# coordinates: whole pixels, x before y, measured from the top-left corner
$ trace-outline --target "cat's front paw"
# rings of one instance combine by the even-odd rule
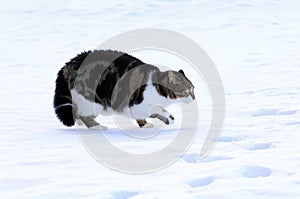
[[[93,126],[88,129],[93,130],[98,130],[103,131],[108,130],[108,127],[100,125],[96,125],[98,126]]]
[[[169,115],[167,119],[166,117],[165,124],[169,125],[174,123],[174,117],[171,115]]]

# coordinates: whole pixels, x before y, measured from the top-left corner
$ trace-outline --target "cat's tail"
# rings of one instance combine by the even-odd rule
[[[64,125],[69,126],[73,126],[75,123],[73,114],[73,110],[72,97],[70,91],[68,82],[64,77],[62,68],[57,75],[55,92],[53,105],[54,105],[55,112],[57,116]]]

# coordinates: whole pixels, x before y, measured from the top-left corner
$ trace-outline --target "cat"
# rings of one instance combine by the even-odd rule
[[[193,83],[185,76],[184,70],[161,72],[158,67],[145,63],[138,59],[128,54],[122,52],[110,50],[92,50],[79,54],[64,65],[57,75],[55,92],[53,105],[57,116],[64,125],[68,126],[72,126],[76,123],[82,123],[90,129],[107,130],[107,127],[99,124],[95,119],[99,114],[105,114],[115,111],[121,114],[126,114],[130,113],[128,116],[135,120],[140,128],[153,127],[152,123],[147,123],[146,118],[156,118],[168,125],[174,123],[174,117],[167,111],[163,108],[172,103],[180,102],[189,103],[195,99]]]

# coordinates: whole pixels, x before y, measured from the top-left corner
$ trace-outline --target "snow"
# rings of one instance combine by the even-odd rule
[[[0,88],[0,124],[0,198],[126,198],[247,198],[300,198],[300,156],[299,152],[300,126],[299,47],[300,42],[299,1],[260,0],[251,0],[246,2],[233,0],[202,1],[144,1],[108,2],[91,0],[85,1],[64,0],[20,1],[14,0],[3,2],[1,7]],[[210,123],[211,113],[210,97],[203,81],[198,79],[190,69],[185,72],[195,83],[197,102],[201,113],[197,137],[187,152],[173,164],[156,172],[139,175],[126,174],[110,169],[96,161],[87,151],[82,143],[75,128],[68,128],[61,125],[55,116],[52,106],[55,79],[58,71],[67,61],[81,51],[95,48],[104,41],[120,33],[134,29],[147,27],[164,28],[176,31],[187,36],[204,48],[216,65],[224,84],[226,96],[226,119],[222,133],[213,151],[205,159],[199,159],[199,152]],[[180,107],[175,106],[168,109],[175,117],[175,125],[166,127],[153,141],[146,139],[134,142],[132,138],[119,130],[110,117],[101,118],[102,124],[112,128],[104,133],[108,140],[124,150],[135,153],[147,153],[158,150],[169,143],[177,134],[180,123]],[[141,51],[132,54],[149,63],[171,66],[175,69],[188,68],[187,63],[163,52]],[[125,128],[138,128],[131,123]],[[190,115],[191,120],[197,119]]]

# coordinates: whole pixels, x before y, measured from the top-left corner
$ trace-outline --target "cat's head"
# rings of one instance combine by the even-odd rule
[[[174,99],[178,99],[184,102],[184,103],[188,103],[194,100],[195,99],[194,88],[194,87],[190,80],[187,78],[182,70],[177,71],[170,71],[160,72],[153,76],[153,84],[156,88],[157,92],[161,95],[167,98]]]
[[[168,77],[168,86],[169,88],[176,97],[176,98],[181,100],[185,103],[188,103],[194,100],[195,99],[194,88],[194,87],[191,81],[186,77],[184,72],[182,70],[177,71],[167,71]]]

